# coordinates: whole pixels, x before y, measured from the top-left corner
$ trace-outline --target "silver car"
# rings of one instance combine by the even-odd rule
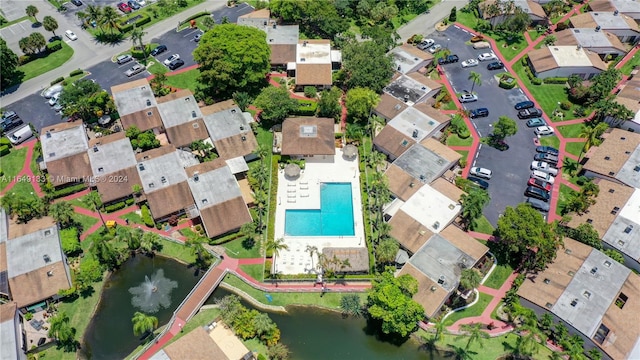
[[[460,94],[459,100],[461,103],[474,102],[478,100],[478,99],[477,95],[469,93],[465,93],[461,95]]]
[[[61,84],[57,84],[50,87],[43,92],[42,95],[44,97],[47,99],[49,99],[56,94],[61,92],[63,90],[63,86]]]
[[[130,77],[139,73],[145,70],[145,68],[143,65],[139,64],[135,64],[135,65],[126,71],[125,70],[125,75],[129,77]]]

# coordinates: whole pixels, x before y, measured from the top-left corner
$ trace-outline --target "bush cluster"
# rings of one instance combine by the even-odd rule
[[[316,87],[312,86],[305,86],[304,89],[304,95],[309,98],[315,98],[317,95],[317,91]]]
[[[545,78],[544,81],[545,84],[565,84],[568,82],[568,78],[562,77],[548,77],[550,78]]]
[[[294,111],[293,115],[304,116],[314,116],[317,110],[317,102],[309,100],[298,100],[298,108]]]
[[[0,156],[8,155],[10,153],[10,149],[9,146],[5,145],[1,145],[0,148]]]
[[[147,206],[148,205],[142,205],[141,210],[141,215],[143,223],[148,227],[152,227],[154,226],[154,222],[150,212]]]
[[[61,49],[62,49],[62,43],[60,40],[56,40],[52,42],[47,44],[46,46],[47,50],[48,53],[52,53]]]
[[[513,89],[517,84],[514,77],[509,74],[506,73],[501,75],[499,82],[499,87],[506,89]]]
[[[120,22],[119,27],[120,32],[122,33],[126,33],[132,30],[135,25],[138,28],[140,28],[151,21],[151,18],[147,15],[142,15],[139,19],[134,22],[126,24],[126,19],[124,22]],[[141,15],[137,15],[135,16],[139,16]]]
[[[560,108],[565,111],[571,109],[572,105],[572,103],[568,101],[562,101],[560,104]]]
[[[70,77],[73,77],[74,76],[83,74],[85,72],[81,69],[77,69],[70,72]]]
[[[85,183],[81,183],[79,184],[73,185],[62,188],[58,190],[55,190],[52,194],[52,198],[55,198],[54,199],[66,196],[82,191],[87,187]]]
[[[112,212],[125,208],[125,207],[133,205],[135,199],[131,198],[126,199],[126,200],[111,204],[107,206],[105,206],[104,211],[109,213]]]

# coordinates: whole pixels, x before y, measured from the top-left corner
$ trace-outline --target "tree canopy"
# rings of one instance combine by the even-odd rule
[[[331,118],[338,119],[341,113],[341,107],[339,101],[342,94],[340,90],[336,87],[333,87],[329,90],[322,91],[318,103],[318,116]]]
[[[405,337],[415,330],[417,326],[417,322],[424,318],[424,308],[411,298],[417,292],[418,288],[417,280],[407,274],[396,277],[394,275],[394,268],[388,266],[385,271],[378,276],[373,280],[371,289],[368,290],[367,307],[367,311],[372,318],[381,321],[381,325],[382,331],[386,334],[395,334]]]
[[[372,110],[377,104],[381,98],[373,91],[366,88],[357,87],[348,91],[346,97],[346,105],[349,117],[352,121],[361,122],[366,122]]]
[[[371,41],[359,42],[353,41],[346,44],[343,49],[343,70],[346,75],[345,84],[350,89],[358,87],[368,88],[379,94],[393,76],[393,62],[391,57],[385,53],[388,53],[384,46]]]
[[[251,27],[232,24],[221,24],[206,32],[202,37],[197,48],[193,52],[195,61],[200,65],[199,69],[200,73],[199,81],[201,90],[206,97],[218,97],[223,96],[230,97],[235,91],[256,92],[266,84],[266,76],[270,68],[270,56],[271,52],[266,40],[266,34],[261,30]]]
[[[273,124],[280,123],[291,113],[297,108],[298,104],[297,100],[291,98],[288,90],[283,87],[279,87],[269,86],[261,91],[261,92],[254,101],[255,106],[263,110],[260,114],[260,118]]]
[[[269,2],[269,7],[273,15],[278,17],[285,23],[295,24],[299,25],[302,32],[308,35],[315,35],[324,38],[333,39],[336,35],[345,31],[349,28],[349,21],[343,17],[339,15],[335,5],[330,1],[325,0],[315,1],[283,0],[273,0]]]
[[[8,86],[10,86],[13,82],[14,75],[16,75],[18,64],[18,56],[8,47],[6,41],[0,37],[0,88],[3,89]]]
[[[494,129],[493,134],[494,137],[502,140],[509,136],[515,135],[517,131],[517,123],[512,119],[506,116],[500,116],[497,122],[493,124]]]

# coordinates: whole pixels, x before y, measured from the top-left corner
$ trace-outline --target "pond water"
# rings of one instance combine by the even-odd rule
[[[419,360],[441,360],[445,358],[437,353],[432,353],[422,349],[418,341],[411,339],[399,345],[379,340],[374,331],[369,330],[364,319],[343,318],[339,313],[307,307],[288,307],[288,314],[269,313],[270,317],[276,322],[281,332],[281,342],[291,350],[291,360],[361,359],[372,360]],[[212,305],[214,298],[221,298],[231,293],[219,287],[207,302]],[[243,302],[246,307],[252,308],[250,304]]]
[[[155,301],[158,305],[145,310],[150,311],[158,309],[156,313],[149,314],[158,317],[159,326],[166,324],[172,316],[173,312],[201,277],[185,265],[174,260],[160,256],[152,258],[141,255],[137,255],[126,262],[106,280],[99,305],[88,327],[83,340],[83,357],[94,359],[122,359],[134,350],[141,342],[140,336],[134,336],[131,319],[136,311],[143,311],[132,304],[132,298],[140,299],[142,297],[146,302]],[[140,293],[148,290],[149,294]]]

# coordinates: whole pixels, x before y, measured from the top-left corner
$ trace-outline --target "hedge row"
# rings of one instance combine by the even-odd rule
[[[46,46],[48,54],[59,50],[62,49],[62,43],[60,40],[56,40],[52,42],[47,44]]]
[[[125,208],[125,207],[133,205],[135,199],[131,198],[127,198],[126,200],[115,203],[104,207],[104,211],[109,213],[112,212]]]
[[[509,89],[513,89],[517,84],[514,77],[509,74],[504,73],[500,77],[499,82],[499,86],[500,88]],[[513,79],[512,80],[511,82],[506,81],[509,79]]]
[[[121,33],[126,33],[132,30],[134,26],[138,28],[150,22],[152,18],[147,15],[142,15],[142,17],[133,23],[126,24],[120,23],[119,29]]]
[[[85,72],[81,69],[77,69],[70,72],[70,77],[71,77],[78,75],[82,74]]]
[[[50,85],[54,85],[63,81],[64,81],[64,77],[59,77],[55,79],[50,83]]]
[[[154,226],[154,222],[150,212],[147,206],[148,205],[142,205],[141,210],[141,214],[142,220],[145,225],[149,227],[153,227]]]
[[[53,199],[58,198],[66,196],[82,191],[87,188],[86,184],[82,183],[70,186],[54,191],[52,195]]]
[[[194,14],[186,19],[187,20],[181,21],[180,20],[179,25],[182,25],[202,16],[209,16],[210,14],[210,12],[205,11]]]
[[[11,144],[11,143],[7,137],[0,137],[0,146],[3,145],[5,145],[10,146]]]
[[[297,109],[294,111],[294,115],[303,116],[314,116],[317,110],[317,102],[309,100],[298,100],[299,105]]]
[[[546,84],[565,84],[568,82],[568,78],[564,77],[548,77],[550,78],[546,78],[542,81]]]
[[[37,54],[33,54],[21,55],[18,59],[18,65],[24,65],[35,60],[43,57],[42,53]],[[49,54],[57,51],[62,49],[62,42],[59,40],[57,40],[47,44],[45,48],[45,54]]]
[[[1,145],[3,146],[0,146],[0,156],[8,155],[10,153],[10,149],[9,146],[5,145]]]

